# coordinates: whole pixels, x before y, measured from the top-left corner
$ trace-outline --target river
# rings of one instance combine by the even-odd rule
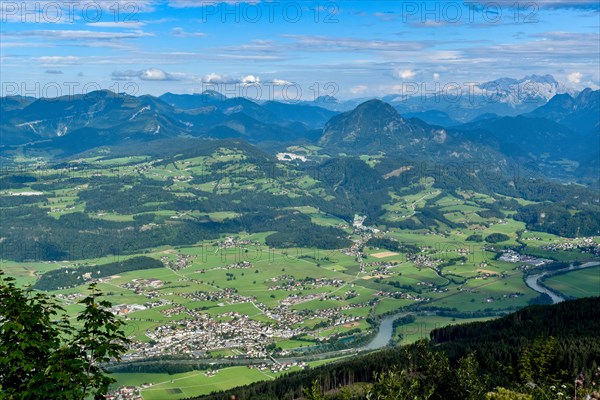
[[[399,313],[383,318],[380,323],[378,333],[372,341],[366,345],[355,350],[358,351],[367,351],[379,349],[387,346],[392,338],[394,332],[393,325],[394,320],[408,315],[411,313]],[[549,290],[539,281],[539,280],[551,272],[545,272],[539,274],[528,276],[525,283],[532,289],[540,293],[548,294],[551,298],[554,304],[564,301],[565,299]],[[600,262],[594,261],[575,266],[571,265],[570,267],[555,271],[551,271],[552,273],[559,272],[564,272],[592,267],[600,265]]]
[[[539,280],[544,277],[550,273],[563,272],[574,270],[582,269],[592,267],[600,265],[600,262],[594,262],[596,261],[582,264],[578,266],[571,265],[570,267],[554,271],[550,271],[535,275],[531,275],[526,278],[526,284],[533,290],[543,294],[547,294],[552,300],[553,304],[560,303],[566,299],[547,289]]]
[[[378,332],[374,339],[369,343],[365,346],[358,348],[357,351],[367,351],[379,349],[387,346],[392,338],[394,330],[393,327],[393,322],[397,319],[409,315],[409,313],[400,313],[385,317],[381,320]]]

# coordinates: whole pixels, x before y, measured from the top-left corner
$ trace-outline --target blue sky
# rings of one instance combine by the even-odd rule
[[[533,74],[550,74],[563,83],[576,89],[599,86],[600,18],[598,0],[478,1],[272,1],[134,0],[2,1],[0,56],[2,94],[26,94],[52,97],[57,94],[83,93],[98,88],[134,94],[192,93],[214,88],[231,95],[243,95],[264,99],[286,97],[294,99],[301,90],[304,100],[327,94],[340,98],[371,97],[394,93],[406,82],[422,83],[433,89],[438,84],[485,82],[501,77],[521,78]]]

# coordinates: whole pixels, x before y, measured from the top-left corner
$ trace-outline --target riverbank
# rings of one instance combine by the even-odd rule
[[[538,274],[527,276],[525,280],[528,287],[537,292],[548,295],[552,299],[553,305],[566,300],[566,297],[561,293],[549,287],[543,283],[544,279],[555,275],[573,271],[593,267],[600,265],[600,262],[596,261],[592,261],[577,266],[573,265],[565,268],[554,271],[548,271]]]

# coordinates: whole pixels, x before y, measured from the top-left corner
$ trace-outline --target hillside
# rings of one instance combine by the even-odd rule
[[[557,95],[529,113],[515,116],[483,110],[464,124],[436,104],[426,111],[411,110],[391,97],[385,97],[390,103],[375,99],[355,102],[351,110],[341,113],[322,107],[322,102],[287,103],[275,101],[257,102],[241,97],[228,98],[214,91],[191,95],[167,93],[159,97],[119,94],[106,90],[52,99],[36,99],[16,96],[1,98],[3,119],[0,125],[0,155],[13,164],[18,159],[33,157],[54,161],[116,149],[134,156],[140,147],[156,147],[158,142],[168,142],[175,147],[191,138],[212,139],[242,139],[272,153],[280,152],[291,145],[311,145],[322,156],[383,154],[434,163],[474,163],[494,165],[504,169],[517,168],[521,173],[588,185],[598,184],[598,177],[593,165],[596,147],[588,145],[598,141],[598,91],[586,89],[574,97],[566,93]],[[556,82],[546,77],[536,77],[551,86],[543,97],[535,96],[536,102],[557,90]],[[509,102],[514,93],[509,90],[510,82],[490,82],[501,85],[503,99]]]
[[[560,123],[574,131],[586,133],[590,133],[594,131],[597,135],[600,119],[598,112],[600,105],[600,90],[592,90],[587,88],[574,97],[568,94],[563,94],[555,96],[544,105],[531,112],[530,116],[541,117]]]
[[[416,118],[410,119],[404,118],[390,104],[377,100],[370,100],[359,105],[355,109],[333,117],[324,127],[323,134],[319,140],[318,144],[331,153],[340,152],[350,154],[375,154],[383,152],[389,155],[398,155],[415,159],[438,160],[450,161],[454,159],[469,160],[478,159],[480,144],[474,141],[466,141],[451,135],[443,127],[430,125]],[[490,160],[503,158],[488,146],[486,150],[486,157]]]
[[[563,380],[558,380],[557,384],[564,383],[572,388],[575,377],[582,371],[589,377],[594,373],[600,354],[600,339],[597,334],[600,329],[600,297],[594,297],[548,306],[529,307],[494,321],[452,326],[432,332],[432,342],[428,344],[423,343],[391,349],[364,356],[357,356],[329,365],[288,375],[269,382],[262,382],[216,394],[196,398],[206,400],[223,399],[235,394],[239,400],[252,399],[294,399],[303,397],[303,389],[310,388],[314,381],[329,394],[328,399],[343,399],[338,387],[349,386],[360,387],[359,382],[372,383],[375,374],[396,369],[409,372],[410,386],[425,386],[433,391],[432,399],[465,399],[470,388],[482,394],[499,386],[509,387],[517,391],[524,390],[527,381],[523,381],[523,367],[518,364],[525,361],[526,348],[535,356],[541,339],[552,343],[551,336],[559,338],[555,353],[546,353],[548,365],[538,367],[538,371],[544,371],[548,379],[565,371]],[[469,373],[461,377],[454,375],[457,371]],[[396,393],[403,396],[400,383]],[[470,354],[475,354],[473,359],[465,358]],[[356,399],[365,398],[358,393]],[[468,368],[466,359],[473,365]],[[460,384],[461,379],[467,381]]]

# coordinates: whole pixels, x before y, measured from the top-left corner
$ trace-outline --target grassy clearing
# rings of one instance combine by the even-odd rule
[[[399,340],[399,344],[408,344],[413,343],[419,339],[428,338],[431,331],[435,329],[450,325],[472,322],[489,320],[491,318],[460,319],[451,317],[429,316],[417,316],[414,322],[409,324],[403,325],[398,327],[395,332],[395,339]]]
[[[583,297],[600,296],[600,266],[574,271],[548,278],[543,283],[565,295],[579,298]]]

